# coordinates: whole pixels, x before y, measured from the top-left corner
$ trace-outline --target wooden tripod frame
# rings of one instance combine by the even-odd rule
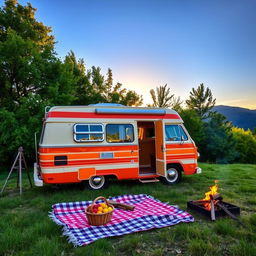
[[[20,191],[20,196],[22,193],[22,169],[25,169],[30,183],[31,188],[32,187],[32,183],[31,180],[27,166],[24,155],[23,151],[23,147],[19,147],[18,152],[13,164],[5,182],[1,191],[0,194],[2,194],[7,184],[8,180],[9,180],[14,169],[16,169],[18,170],[17,183],[17,187],[19,187]],[[23,167],[22,168],[22,163],[25,166]]]

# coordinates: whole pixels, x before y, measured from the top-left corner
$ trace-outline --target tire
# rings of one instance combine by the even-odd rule
[[[86,184],[89,189],[94,190],[98,190],[103,189],[107,187],[109,183],[109,180],[107,176],[92,176],[87,182]]]
[[[166,177],[160,177],[160,180],[163,184],[168,185],[173,185],[179,183],[181,179],[182,175],[180,168],[176,166],[168,166],[167,169],[166,173]]]

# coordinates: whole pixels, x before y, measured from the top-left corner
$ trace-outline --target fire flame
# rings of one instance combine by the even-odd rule
[[[212,196],[218,193],[218,183],[217,185],[218,181],[216,179],[215,181],[215,185],[209,187],[210,191],[206,192],[205,194],[205,198],[202,200],[209,200],[212,198],[209,196]],[[209,203],[205,203],[204,206],[207,210],[211,210],[211,204]]]

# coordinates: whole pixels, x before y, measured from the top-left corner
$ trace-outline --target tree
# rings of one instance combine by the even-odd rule
[[[110,96],[113,85],[113,74],[111,69],[109,68],[107,72],[107,77],[105,81],[105,96],[106,100],[111,102],[112,100]]]
[[[198,148],[199,148],[198,151],[200,152],[204,150],[203,147],[205,139],[204,123],[203,122],[194,109],[182,109],[179,113],[182,118],[182,119],[184,122],[184,124],[190,135],[195,142]]]
[[[13,154],[21,144],[25,149],[26,154],[30,160],[34,151],[34,133],[40,131],[42,125],[41,123],[45,106],[58,104],[63,105],[69,104],[76,98],[75,91],[76,79],[70,71],[70,67],[69,63],[62,63],[56,56],[54,49],[54,38],[51,34],[51,29],[35,19],[35,9],[29,4],[23,6],[12,0],[7,0],[2,8],[0,8],[0,146],[0,164],[9,162]]]
[[[135,91],[129,90],[127,92],[127,89],[123,88],[121,83],[117,83],[109,93],[108,96],[109,102],[123,104],[121,105],[134,106],[140,106],[143,102],[142,96],[138,95]]]
[[[173,108],[180,109],[182,102],[179,97],[177,98],[174,97],[174,94],[170,94],[170,88],[167,88],[167,84],[166,84],[163,86],[157,87],[155,92],[154,88],[150,90],[151,97],[153,101],[153,104],[149,105],[151,104],[147,105],[150,107],[169,108]]]
[[[186,100],[186,105],[187,103],[188,108],[193,109],[196,111],[201,118],[202,119],[204,119],[208,117],[210,110],[214,107],[216,99],[214,98],[213,100],[213,96],[211,91],[207,86],[206,90],[203,83],[201,83],[196,90],[195,87],[194,89],[193,87],[188,100]]]
[[[208,119],[205,123],[205,136],[204,145],[202,145],[203,149],[201,152],[201,157],[203,161],[207,160],[211,162],[218,163],[225,163],[232,162],[237,156],[237,152],[235,149],[235,141],[233,137],[232,131],[232,127],[231,123],[227,121],[225,116],[216,112],[211,112]]]
[[[232,132],[235,142],[235,147],[238,153],[238,154],[235,160],[238,162],[243,163],[247,163],[256,164],[256,136],[249,130],[245,131],[245,130],[241,128],[234,127],[232,128]]]
[[[19,4],[14,0],[7,0],[4,7],[0,9],[0,82],[0,106],[4,106],[9,108],[13,108],[13,100],[17,105],[20,101],[21,97],[27,96],[28,94],[38,92],[44,85],[42,80],[40,79],[43,73],[43,67],[45,63],[54,60],[53,50],[54,44],[54,37],[50,34],[51,29],[40,22],[37,22],[34,16],[36,11],[29,3],[26,7]]]
[[[101,72],[100,67],[93,66],[92,69],[86,70],[85,65],[83,59],[77,60],[74,53],[72,51],[65,57],[65,63],[69,64],[71,68],[70,69],[73,74],[76,78],[76,98],[73,103],[81,105],[86,105],[100,102],[113,103],[119,103],[124,105],[133,106],[137,106],[141,105],[143,101],[142,96],[139,96],[135,91],[124,89],[121,83],[113,84],[113,74],[111,69],[109,68],[105,77]]]
[[[252,129],[252,133],[255,137],[256,136],[256,127]]]
[[[75,98],[72,104],[82,105],[86,105],[94,103],[98,100],[100,100],[103,98],[97,99],[98,95],[99,94],[95,95],[96,93],[93,88],[93,86],[91,80],[92,74],[91,70],[87,70],[83,59],[77,59],[74,52],[72,51],[71,50],[65,58],[65,62],[69,67],[70,72],[72,73],[76,80],[75,85]]]
[[[173,109],[178,112],[182,111],[182,104],[183,102],[178,95],[178,97],[173,96],[175,97],[172,98],[172,102],[170,107]]]

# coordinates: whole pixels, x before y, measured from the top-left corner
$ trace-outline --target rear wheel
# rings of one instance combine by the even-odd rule
[[[108,185],[108,181],[109,181],[107,176],[93,176],[87,181],[87,185],[89,189],[96,190],[102,189],[107,187]]]
[[[168,166],[166,173],[166,176],[164,177],[160,177],[160,179],[163,184],[170,185],[176,184],[180,182],[182,176],[180,168],[176,166]]]

